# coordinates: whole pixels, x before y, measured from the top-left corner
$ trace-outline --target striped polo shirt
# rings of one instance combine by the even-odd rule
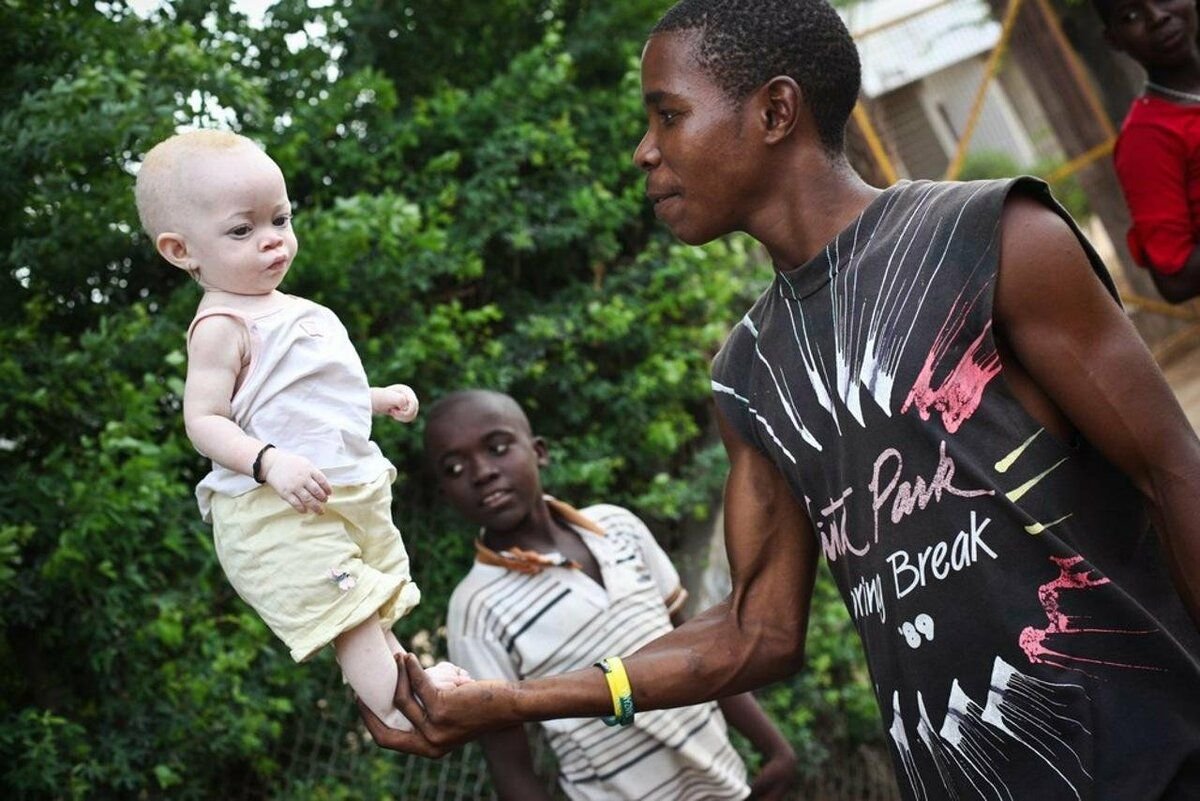
[[[478,561],[451,595],[447,623],[450,658],[478,679],[516,680],[548,676],[589,666],[607,655],[627,655],[672,629],[670,614],[686,597],[675,569],[642,521],[624,508],[600,504],[579,511],[549,499],[552,512],[576,531],[599,563],[604,587],[572,567],[549,567],[533,575]],[[612,729],[595,717],[541,722],[559,762],[561,787],[570,799],[670,801],[681,799],[743,799],[749,794],[745,766],[728,741],[725,720],[715,702],[676,709],[638,712],[634,724]]]

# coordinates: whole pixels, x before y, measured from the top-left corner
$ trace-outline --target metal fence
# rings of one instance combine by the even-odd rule
[[[245,786],[232,774],[223,796],[231,801],[265,801],[279,799],[400,799],[404,801],[488,801],[496,798],[480,746],[473,742],[437,761],[390,752],[375,746],[360,719],[349,692],[335,669],[315,709],[300,710],[293,727],[280,738],[290,746],[275,754],[278,781],[270,786]],[[851,752],[831,754],[815,773],[808,773],[799,783],[794,798],[809,801],[901,801],[889,756],[883,747],[863,747]],[[535,724],[528,727],[535,766],[553,799],[566,799],[557,786],[555,757]]]

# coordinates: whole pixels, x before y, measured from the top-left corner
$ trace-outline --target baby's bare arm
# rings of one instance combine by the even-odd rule
[[[417,415],[419,408],[419,402],[415,393],[409,386],[402,384],[394,384],[386,387],[371,387],[372,413],[377,414],[385,414],[400,422],[411,422]]]
[[[231,400],[242,366],[246,351],[244,326],[232,317],[215,316],[204,319],[196,326],[188,343],[188,363],[183,402],[184,421],[188,437],[199,452],[226,468],[249,475],[252,463],[264,444],[245,434],[232,420]]]
[[[332,489],[325,477],[308,459],[276,448],[263,452],[263,448],[268,444],[246,434],[232,419],[232,396],[248,352],[249,342],[244,326],[232,317],[214,316],[203,320],[194,328],[188,344],[188,367],[184,393],[184,421],[189,438],[198,451],[218,464],[239,473],[253,475],[253,465],[261,452],[260,475],[279,495],[299,512],[321,512]]]

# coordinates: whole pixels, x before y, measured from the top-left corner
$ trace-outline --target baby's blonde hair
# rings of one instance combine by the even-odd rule
[[[217,130],[198,130],[175,135],[158,143],[147,153],[137,174],[135,185],[135,195],[138,214],[143,227],[153,241],[164,231],[176,230],[179,213],[184,207],[186,187],[182,180],[184,167],[194,156],[249,147],[258,148],[252,140],[233,132]]]

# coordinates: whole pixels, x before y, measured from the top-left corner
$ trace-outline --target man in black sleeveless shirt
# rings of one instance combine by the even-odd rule
[[[635,154],[656,213],[681,240],[695,245],[738,230],[761,241],[777,268],[773,283],[735,327],[712,368],[718,420],[731,464],[725,495],[726,540],[735,587],[727,600],[624,660],[636,710],[691,704],[764,685],[799,670],[817,560],[825,556],[863,640],[902,790],[909,799],[1197,799],[1200,784],[1200,443],[1119,305],[1104,267],[1066,214],[1034,179],[970,183],[903,182],[882,191],[864,184],[843,156],[843,132],[859,90],[858,54],[839,16],[822,0],[683,0],[664,15],[643,52],[642,77],[649,127]],[[397,704],[419,729],[411,734],[390,731],[364,713],[378,744],[435,756],[478,733],[526,720],[610,714],[621,690],[596,669],[520,683],[477,683],[438,693],[411,664],[397,691]]]

